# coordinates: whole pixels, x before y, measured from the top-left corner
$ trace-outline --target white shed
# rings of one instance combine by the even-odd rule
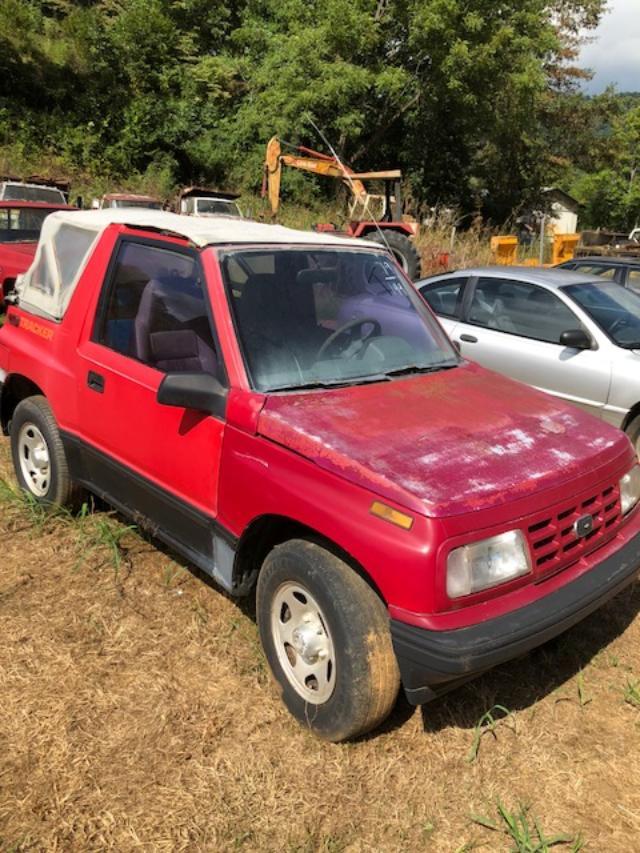
[[[578,214],[580,205],[578,201],[566,192],[556,187],[549,187],[544,189],[544,193],[551,201],[551,210],[553,218],[550,225],[555,234],[573,234],[577,233],[578,220]]]

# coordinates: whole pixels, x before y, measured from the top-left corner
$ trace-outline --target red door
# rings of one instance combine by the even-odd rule
[[[215,337],[198,253],[159,241],[124,237],[117,242],[108,276],[104,283],[93,328],[87,328],[78,348],[79,418],[82,433],[76,437],[85,472],[84,477],[96,491],[148,523],[164,538],[200,552],[209,553],[213,520],[217,513],[217,493],[224,420],[202,413],[157,403],[157,390],[167,372],[212,372],[225,384],[225,374]]]

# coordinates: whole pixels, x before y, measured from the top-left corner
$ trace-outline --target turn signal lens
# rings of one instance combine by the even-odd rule
[[[405,514],[379,501],[374,501],[371,506],[370,512],[374,515],[400,527],[405,530],[410,530],[414,521],[413,517]]]

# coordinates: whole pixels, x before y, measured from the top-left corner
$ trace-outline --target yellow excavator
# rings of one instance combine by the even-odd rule
[[[286,166],[342,181],[348,189],[352,198],[349,211],[349,223],[343,234],[357,238],[365,238],[387,246],[407,275],[414,280],[420,277],[420,256],[412,240],[417,230],[417,223],[403,220],[401,196],[401,170],[355,172],[340,162],[336,157],[327,155],[302,146],[289,146],[296,153],[283,153],[280,139],[274,135],[267,145],[262,193],[263,197],[268,196],[274,217],[279,210],[282,167]],[[368,194],[364,183],[367,180],[384,181],[385,195]],[[316,230],[322,231],[335,230],[333,225],[324,223],[316,225]]]

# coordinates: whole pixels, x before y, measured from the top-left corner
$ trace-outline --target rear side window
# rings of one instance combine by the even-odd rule
[[[627,279],[627,287],[637,293],[640,293],[640,269],[629,269]]]
[[[419,290],[435,314],[447,317],[455,317],[459,315],[459,309],[465,284],[467,280],[466,278],[459,278],[443,283],[439,283],[429,284]]]
[[[560,334],[565,331],[583,328],[577,317],[559,298],[546,289],[528,283],[505,279],[479,278],[470,307],[469,319],[470,323],[498,331],[551,343],[559,343]]]
[[[64,223],[58,230],[53,239],[53,250],[59,274],[62,292],[71,287],[81,269],[90,250],[96,239],[95,232]]]
[[[583,274],[597,275],[603,278],[613,280],[616,274],[616,269],[614,266],[610,266],[595,264],[577,264],[572,268]]]
[[[106,283],[100,315],[93,338],[109,348],[164,372],[208,372],[221,379],[222,368],[212,332],[204,289],[197,257],[153,246],[132,242],[122,242],[109,279]]]

